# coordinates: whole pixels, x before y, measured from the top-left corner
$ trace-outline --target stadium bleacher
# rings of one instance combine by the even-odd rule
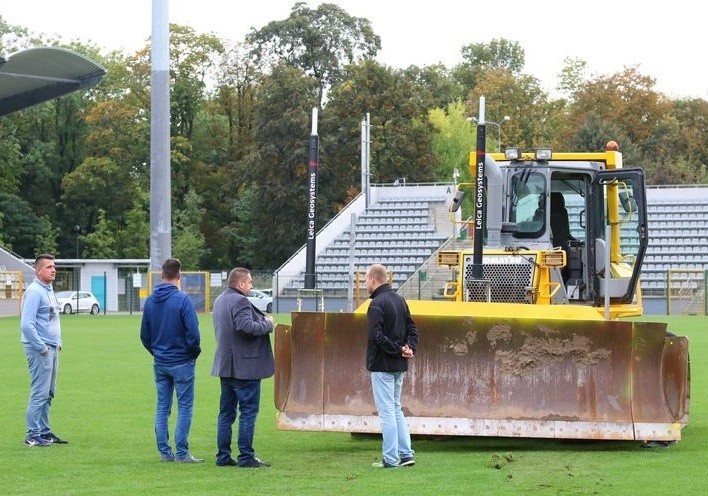
[[[645,295],[664,296],[667,291],[667,277],[669,271],[695,270],[705,272],[708,268],[708,188],[648,188],[649,243],[642,273],[642,288]]]
[[[708,187],[647,187],[647,197],[649,242],[642,269],[641,282],[642,291],[645,296],[662,296],[666,294],[668,271],[685,270],[708,271]],[[638,235],[631,227],[623,226],[621,237],[623,245],[631,249],[638,245]],[[574,233],[580,234],[581,227],[577,221],[582,205],[567,205],[571,219],[575,219],[571,227]]]
[[[363,273],[368,265],[375,263],[382,263],[392,272],[393,286],[396,288],[403,283],[449,238],[450,231],[439,231],[434,218],[447,211],[447,199],[445,195],[412,200],[404,194],[400,197],[382,199],[372,204],[357,219],[355,228],[353,252],[354,256],[354,270]],[[327,295],[346,294],[350,281],[350,229],[346,228],[317,257],[315,263],[318,285]],[[300,277],[292,281],[285,293],[292,292],[304,286],[304,271]]]
[[[372,204],[357,218],[355,240],[353,248],[355,271],[363,272],[370,263],[383,263],[393,272],[393,287],[400,287],[442,246],[450,239],[450,230],[445,231],[435,219],[446,218],[447,205],[445,196],[411,199],[401,190],[401,196],[381,199]],[[708,187],[648,187],[647,192],[649,228],[649,242],[642,273],[642,289],[645,296],[660,296],[665,294],[668,270],[708,270]],[[347,293],[350,275],[350,228],[345,228],[316,258],[317,287],[332,295]],[[580,223],[582,206],[569,203],[567,207],[571,221],[571,233],[582,239]],[[623,226],[621,233],[622,242],[629,248],[638,245],[637,233],[629,226]],[[291,293],[303,285],[304,271],[288,285]]]

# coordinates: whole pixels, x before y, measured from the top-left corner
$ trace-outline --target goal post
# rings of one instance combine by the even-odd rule
[[[708,314],[708,303],[706,291],[706,282],[708,271],[701,269],[671,269],[667,271],[667,314],[672,315],[704,315]]]

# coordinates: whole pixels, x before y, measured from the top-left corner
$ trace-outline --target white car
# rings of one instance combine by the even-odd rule
[[[63,291],[55,293],[62,312],[65,314],[85,312],[89,313],[93,315],[100,313],[100,306],[98,301],[92,293],[84,291]]]
[[[270,296],[259,290],[253,289],[248,296],[249,301],[257,308],[261,311],[265,313],[272,313],[272,304],[273,298]]]

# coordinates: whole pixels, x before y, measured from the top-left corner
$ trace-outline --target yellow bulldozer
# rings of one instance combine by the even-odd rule
[[[435,300],[408,300],[409,307],[420,332],[419,350],[410,364],[401,402],[412,434],[678,442],[688,421],[690,393],[688,339],[668,332],[665,324],[628,320],[643,313],[639,278],[648,240],[646,196],[643,169],[622,167],[622,154],[612,146],[598,153],[553,153],[549,148],[526,152],[511,147],[503,153],[471,152],[469,166],[476,183],[460,183],[450,209],[453,218],[466,225],[474,245],[438,251],[437,265],[449,268],[450,278]],[[380,432],[365,362],[367,301],[352,313],[293,312],[291,326],[278,325],[275,338],[276,362],[275,397],[278,429],[362,433]],[[470,191],[475,205],[469,221],[457,212]]]

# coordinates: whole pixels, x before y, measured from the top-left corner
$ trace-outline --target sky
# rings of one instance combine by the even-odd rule
[[[451,68],[462,61],[461,48],[472,43],[487,43],[496,37],[518,42],[525,52],[526,62],[523,72],[539,79],[544,90],[553,94],[566,57],[587,61],[586,77],[607,76],[636,65],[640,73],[656,80],[656,89],[672,98],[708,98],[708,66],[703,59],[707,43],[704,22],[695,1],[675,0],[662,4],[633,0],[593,0],[582,2],[551,0],[436,0],[431,2],[392,0],[330,0],[352,16],[367,18],[381,39],[382,48],[377,58],[381,63],[400,68],[442,63]],[[121,0],[110,2],[99,0],[0,0],[0,14],[8,24],[27,27],[31,32],[58,36],[67,41],[76,40],[94,43],[107,50],[122,50],[129,53],[144,46],[151,32],[152,0]],[[200,33],[214,33],[224,40],[241,41],[251,28],[261,28],[270,21],[286,19],[297,0],[168,0],[169,22],[190,26]],[[308,0],[307,4],[314,10],[323,1]]]

